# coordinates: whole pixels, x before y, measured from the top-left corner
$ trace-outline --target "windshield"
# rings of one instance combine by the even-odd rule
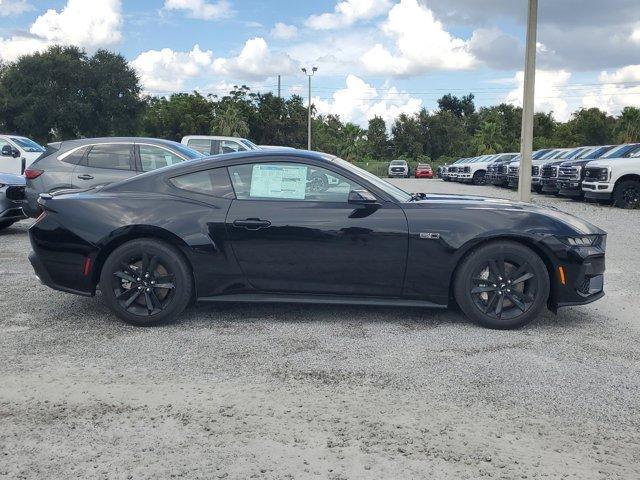
[[[27,152],[39,152],[41,153],[45,151],[44,147],[43,147],[32,140],[28,138],[22,137],[10,137],[10,140],[19,146]]]
[[[403,160],[394,160],[389,164],[394,165],[404,165],[407,163]]]
[[[240,139],[240,142],[246,146],[251,150],[258,150],[261,148],[257,146],[257,145],[250,141],[246,139]]]
[[[385,181],[373,174],[346,161],[342,159],[335,157],[332,161],[346,169],[365,179],[395,199],[402,202],[407,202],[411,200],[412,196],[403,190]]]
[[[637,144],[625,144],[617,147],[613,149],[605,155],[600,158],[607,158],[605,159],[612,158],[621,157],[637,146]]]
[[[171,144],[174,149],[185,156],[189,159],[194,159],[201,158],[205,156],[204,154],[199,152],[180,143],[176,142],[172,142]]]
[[[594,149],[594,150],[589,153],[585,155],[584,154],[579,158],[584,159],[595,159],[599,158],[613,147],[611,146],[602,146],[604,147],[599,147]]]

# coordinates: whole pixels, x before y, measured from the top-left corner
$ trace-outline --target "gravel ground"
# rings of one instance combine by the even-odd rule
[[[640,240],[640,213],[536,195],[536,200],[585,218],[609,231],[607,297],[592,305],[561,310],[558,316],[548,313],[523,330],[509,332],[485,330],[468,323],[459,312],[388,308],[282,305],[199,305],[189,309],[178,324],[144,330],[126,326],[109,314],[100,301],[55,292],[38,284],[28,263],[27,221],[0,234],[0,446],[0,478],[191,478],[264,479],[307,478],[426,478],[437,479],[518,478],[640,479]],[[410,191],[455,192],[514,197],[510,191],[425,180],[394,180]]]

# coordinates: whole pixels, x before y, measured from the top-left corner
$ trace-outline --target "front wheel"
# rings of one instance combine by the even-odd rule
[[[153,326],[173,321],[186,307],[191,299],[193,289],[191,272],[187,263],[176,248],[164,242],[151,239],[137,239],[125,243],[112,252],[106,260],[101,272],[100,287],[104,301],[113,312],[127,323],[138,326]]]
[[[613,203],[616,207],[625,209],[640,208],[640,181],[634,180],[627,180],[619,183],[615,188],[613,195]]]
[[[468,255],[459,267],[454,282],[454,296],[461,309],[471,320],[485,327],[497,329],[510,329],[522,327],[537,317],[545,306],[549,296],[550,286],[549,276],[545,265],[541,258],[531,249],[518,243],[509,241],[500,241],[481,246]]]
[[[472,183],[475,185],[483,185],[486,183],[485,178],[485,172],[483,171],[477,171],[479,172],[475,172],[472,179]]]

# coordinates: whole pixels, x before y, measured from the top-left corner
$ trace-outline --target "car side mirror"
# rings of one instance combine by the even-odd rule
[[[2,147],[1,154],[3,156],[8,156],[13,157],[14,155],[14,148],[10,145],[5,145]]]
[[[366,190],[362,189],[356,190],[350,190],[348,198],[348,203],[352,204],[361,205],[369,205],[378,203],[376,198],[373,194]]]
[[[14,148],[13,147],[13,152],[12,156],[15,158],[21,157],[20,156],[20,151],[18,149]]]

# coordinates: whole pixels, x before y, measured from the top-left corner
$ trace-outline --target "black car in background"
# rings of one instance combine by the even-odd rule
[[[579,199],[585,197],[581,187],[585,176],[585,166],[593,160],[600,158],[615,147],[615,145],[608,145],[595,148],[594,150],[576,160],[565,161],[559,165],[558,172],[557,186],[559,195]]]
[[[455,302],[472,320],[491,328],[516,328],[534,319],[546,305],[553,310],[562,306],[588,303],[602,297],[606,232],[565,213],[530,204],[471,196],[410,194],[345,161],[309,152],[285,150],[246,152],[190,161],[91,190],[43,195],[39,202],[44,211],[29,231],[33,252],[29,258],[40,280],[55,289],[92,297],[99,287],[103,299],[116,315],[134,325],[152,325],[174,320],[192,300],[223,302],[290,302],[445,307]],[[332,178],[327,189],[317,189],[312,179],[319,173]]]
[[[44,154],[31,164],[24,174],[26,181],[26,203],[24,209],[29,216],[38,215],[38,195],[68,189],[85,189],[118,181],[155,169],[203,157],[204,155],[177,142],[150,138],[125,137],[115,138],[96,138],[66,141],[48,144]]]

